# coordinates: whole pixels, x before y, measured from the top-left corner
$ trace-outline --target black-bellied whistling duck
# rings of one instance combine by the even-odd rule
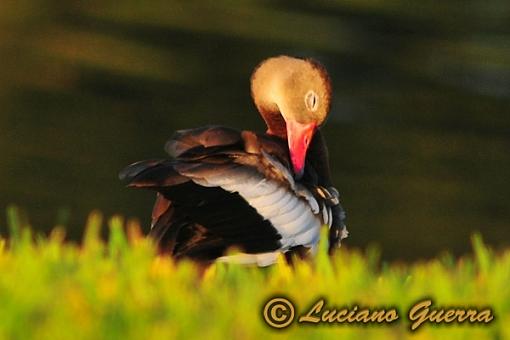
[[[215,126],[177,131],[164,147],[172,159],[143,161],[132,164],[121,172],[120,178],[127,181],[129,187],[148,188],[157,191],[157,198],[152,214],[151,236],[156,240],[161,251],[172,255],[176,258],[189,258],[201,261],[224,260],[246,263],[255,263],[263,267],[276,261],[278,253],[314,253],[319,240],[321,225],[329,225],[329,246],[331,252],[347,234],[344,222],[344,213],[339,201],[338,192],[331,183],[327,148],[319,127],[325,120],[330,107],[331,95],[330,80],[324,68],[315,61],[281,56],[265,60],[255,70],[250,81],[253,99],[268,128],[266,134]],[[242,252],[234,255],[225,253],[233,246]]]

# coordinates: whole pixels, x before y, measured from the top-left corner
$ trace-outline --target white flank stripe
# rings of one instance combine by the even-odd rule
[[[279,211],[281,212],[277,215],[273,217],[271,217],[271,221],[277,224],[283,224],[290,223],[295,220],[299,218],[302,213],[299,209],[289,209],[285,211]]]
[[[278,204],[261,208],[259,213],[267,219],[271,219],[275,217],[285,213],[291,210],[296,204],[297,199],[290,193],[287,193],[281,200]]]
[[[294,191],[281,185],[276,181],[266,178],[255,170],[251,172],[244,168],[238,171],[234,169],[219,175],[215,175],[205,178],[192,178],[195,183],[206,186],[218,186],[229,192],[237,192],[242,197],[264,218],[270,221],[282,237],[281,241],[282,245],[281,251],[285,252],[291,247],[299,245],[314,248],[317,242],[321,224],[320,218],[313,213],[322,214],[319,206],[312,194],[303,186],[299,186],[299,195],[304,198],[297,197]],[[256,263],[261,266],[268,265],[275,261],[278,252],[260,254],[242,254],[223,257],[219,259],[244,263]]]
[[[278,251],[276,252],[272,252],[256,254],[249,254],[243,253],[231,255],[223,256],[218,258],[217,261],[221,262],[225,262],[239,264],[256,264],[262,267],[267,266],[273,264],[277,261],[278,255],[281,253]]]
[[[318,228],[313,228],[315,229],[310,229],[298,235],[295,239],[295,240],[297,244],[301,244],[304,242],[309,242],[311,239],[313,244],[314,243],[318,242],[320,235],[320,229]]]
[[[235,184],[229,185],[221,185],[225,190],[239,192],[243,191],[247,197],[244,198],[254,198],[271,194],[279,189],[277,186],[270,182],[265,179],[261,179],[259,176],[252,176],[248,180],[236,182]]]
[[[282,199],[285,195],[290,194],[286,190],[282,188],[278,188],[275,192],[269,193],[266,195],[259,196],[254,198],[248,198],[249,195],[245,195],[245,193],[251,191],[248,187],[247,189],[240,191],[240,193],[253,207],[262,208],[268,206],[272,206],[278,204]]]
[[[320,222],[314,215],[306,213],[301,213],[298,218],[292,221],[287,223],[277,224],[275,225],[278,229],[282,236],[290,238],[299,234],[300,233],[305,231],[310,228],[313,228],[315,225],[320,226]]]
[[[296,197],[293,193],[289,193],[290,200],[289,200],[285,202],[283,201],[278,205],[279,209],[278,214],[281,214],[287,212],[291,210],[295,210],[298,205],[300,201],[300,199]]]

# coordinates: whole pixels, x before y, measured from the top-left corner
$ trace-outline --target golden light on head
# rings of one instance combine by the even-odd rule
[[[315,131],[325,120],[329,112],[331,100],[331,85],[329,77],[325,69],[318,63],[310,59],[301,59],[285,56],[279,56],[264,60],[255,70],[251,79],[252,96],[256,106],[267,124],[269,134],[275,135],[288,140],[290,154],[295,173],[299,177],[303,172],[307,149]]]

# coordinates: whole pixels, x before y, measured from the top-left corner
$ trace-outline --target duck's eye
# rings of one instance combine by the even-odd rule
[[[312,112],[317,110],[318,108],[319,100],[318,96],[313,90],[309,90],[306,94],[304,99],[305,103],[306,106],[308,110],[312,111]]]

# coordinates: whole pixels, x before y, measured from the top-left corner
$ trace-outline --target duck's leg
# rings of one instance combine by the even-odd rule
[[[292,266],[294,265],[294,264],[297,259],[302,260],[306,259],[309,255],[309,248],[302,246],[297,246],[290,248],[285,254],[285,258],[288,264]]]

